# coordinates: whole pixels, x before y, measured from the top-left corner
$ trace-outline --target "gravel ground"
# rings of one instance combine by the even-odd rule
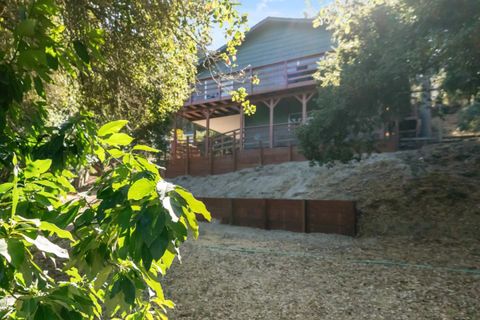
[[[282,231],[270,231],[214,224],[202,224],[200,240],[187,242],[183,248],[183,263],[174,265],[163,282],[167,296],[178,304],[171,314],[171,319],[379,319],[480,319],[480,171],[480,140],[431,146],[418,150],[376,155],[362,161],[328,167],[310,167],[307,162],[290,163],[249,169],[223,175],[204,177],[178,177],[173,182],[189,188],[196,196],[227,197],[329,199],[354,199],[361,213],[359,217],[359,237],[351,238],[335,235],[293,233]]]
[[[293,233],[282,231],[271,231],[214,224],[201,224],[200,240],[187,242],[182,249],[182,264],[176,263],[163,281],[166,295],[178,304],[170,314],[170,319],[374,319],[480,319],[480,244],[476,239],[463,242],[450,239],[418,240],[402,237],[352,238],[335,235]]]

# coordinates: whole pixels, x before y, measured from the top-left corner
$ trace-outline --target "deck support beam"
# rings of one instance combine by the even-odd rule
[[[304,93],[297,95],[293,96],[302,104],[302,124],[305,124],[307,120],[307,105],[308,103],[315,93],[313,92],[309,93]]]
[[[206,125],[205,144],[205,155],[208,155],[210,150],[209,145],[210,141],[210,116],[212,112],[213,111],[209,109],[205,109],[204,112],[205,118],[206,116]]]
[[[239,138],[239,142],[240,150],[243,150],[244,144],[244,130],[245,126],[244,119],[244,110],[242,106],[239,106],[240,112],[240,127]]]
[[[273,127],[274,121],[274,109],[277,105],[281,99],[282,98],[273,98],[266,100],[262,101],[269,109],[269,147],[273,149],[274,143],[274,129],[273,131],[274,125]]]

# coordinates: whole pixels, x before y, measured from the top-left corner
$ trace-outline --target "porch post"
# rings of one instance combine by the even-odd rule
[[[193,124],[193,145],[196,145],[196,136],[197,132],[196,130],[196,126],[197,125]]]
[[[307,119],[307,102],[305,98],[304,99],[305,95],[303,95],[302,104],[302,124],[305,124]]]
[[[206,126],[205,143],[205,155],[208,155],[209,153],[209,146],[210,140],[209,142],[210,126],[210,110],[206,109],[204,113],[205,113],[206,119]]]
[[[274,99],[276,98],[273,98],[263,102],[268,106],[269,110],[269,147],[273,149],[274,143],[274,129],[274,109],[280,100],[280,98]]]
[[[274,108],[271,103],[269,106],[268,104],[269,110],[269,147],[272,148],[273,148],[273,139],[274,141],[273,132],[274,114]]]
[[[314,93],[303,93],[299,95],[295,95],[295,97],[302,105],[302,124],[305,124],[307,120],[307,105],[310,99],[313,97]]]
[[[240,110],[240,129],[239,144],[240,150],[243,150],[244,144],[244,110],[242,106],[241,105],[239,106]]]

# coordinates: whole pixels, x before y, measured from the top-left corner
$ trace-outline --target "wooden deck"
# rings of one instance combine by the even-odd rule
[[[262,100],[273,95],[278,98],[283,94],[288,96],[297,93],[301,92],[302,88],[307,88],[311,89],[315,87],[315,83],[313,76],[317,69],[317,62],[324,56],[324,52],[316,55],[308,56],[257,67],[250,68],[240,71],[231,73],[222,77],[211,77],[200,79],[196,83],[194,92],[191,96],[189,100],[184,103],[184,107],[182,111],[182,116],[192,121],[205,119],[205,108],[211,109],[210,118],[226,116],[233,114],[238,114],[240,110],[237,104],[231,101],[231,97],[230,92],[241,88],[245,88],[251,101],[257,101]],[[260,80],[260,84],[253,84],[252,80],[254,77]]]

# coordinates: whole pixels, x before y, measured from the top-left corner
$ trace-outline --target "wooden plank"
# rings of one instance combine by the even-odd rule
[[[356,212],[355,203],[352,201],[338,201],[316,200],[311,200],[307,202],[307,217],[308,223],[307,228],[308,232],[339,233],[347,235],[354,236],[356,231]]]
[[[355,202],[351,201],[288,199],[251,199],[207,198],[202,198],[214,218],[219,220],[223,223],[229,223],[235,225],[268,229],[275,229],[286,230],[296,232],[311,232],[334,233],[352,236],[356,235],[356,213]]]
[[[268,199],[266,208],[267,214],[266,213],[267,221],[266,225],[271,229],[276,229],[292,231],[297,232],[304,232],[304,200],[294,200],[272,199]]]
[[[234,215],[233,219],[235,224],[235,225],[251,227],[260,228],[264,228],[265,224],[265,210],[266,200],[262,199],[232,199],[232,203]]]

